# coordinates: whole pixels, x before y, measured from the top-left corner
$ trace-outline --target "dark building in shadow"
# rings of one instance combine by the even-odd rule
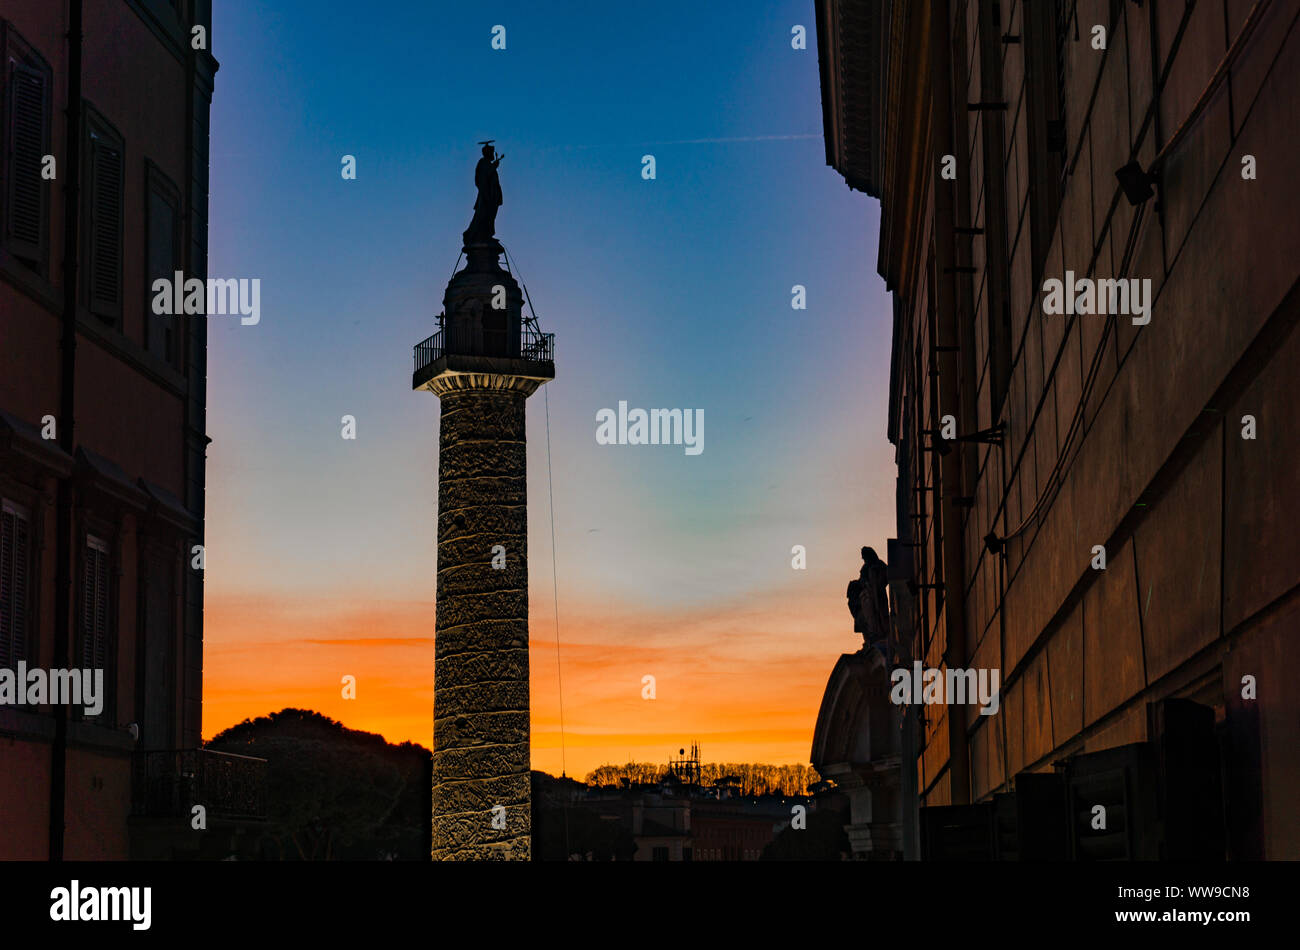
[[[1109,0],[817,0],[818,40],[827,160],[853,188],[880,200],[879,268],[894,303],[887,434],[897,451],[897,535],[887,555],[897,664],[941,672],[998,671],[997,711],[953,699],[908,704],[901,739],[907,855],[931,858],[1235,859],[1300,857],[1300,693],[1300,539],[1286,516],[1300,496],[1300,445],[1292,418],[1300,401],[1299,199],[1293,148],[1300,129],[1300,3],[1290,0],[1123,3]]]
[[[206,0],[5,0],[0,12],[0,360],[0,669],[103,671],[102,708],[51,702],[0,704],[0,859],[228,856],[242,826],[265,815],[265,762],[201,749],[204,483],[207,319],[154,313],[154,279],[207,278],[208,128],[216,62],[211,53],[211,6]],[[196,831],[195,806],[203,806],[206,831]]]

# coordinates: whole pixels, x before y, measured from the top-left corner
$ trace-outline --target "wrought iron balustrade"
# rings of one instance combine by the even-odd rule
[[[414,346],[414,373],[420,371],[445,355],[461,355],[518,358],[534,361],[553,361],[554,333],[539,333],[523,327],[517,335],[517,346],[512,346],[510,331],[463,326],[445,327]]]
[[[133,754],[133,814],[138,817],[158,818],[171,817],[190,818],[193,805],[203,805],[209,819],[263,820],[268,817],[268,763],[264,759],[203,749],[142,751]]]

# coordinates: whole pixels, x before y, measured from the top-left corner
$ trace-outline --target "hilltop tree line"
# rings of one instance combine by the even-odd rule
[[[267,759],[270,816],[259,841],[263,860],[317,860],[352,859],[429,860],[431,760],[429,751],[414,743],[388,744],[381,735],[350,729],[318,712],[288,708],[253,720],[246,720],[220,733],[205,745],[209,749]]]
[[[809,787],[820,780],[819,773],[809,765],[779,765],[723,762],[719,763],[701,763],[701,784],[705,786],[732,785],[740,795],[753,796],[768,794],[799,796],[808,794]],[[659,783],[668,775],[668,765],[640,762],[630,762],[622,765],[603,765],[588,774],[585,781],[589,785],[601,787]]]
[[[206,743],[208,749],[267,759],[269,818],[260,830],[257,852],[265,860],[308,861],[393,859],[427,861],[431,836],[431,754],[416,743],[389,744],[379,735],[351,729],[315,711],[289,708],[237,724]],[[637,849],[628,824],[571,804],[582,790],[578,782],[532,772],[534,860],[567,860],[570,854],[590,855],[597,860],[629,860]],[[705,786],[731,785],[741,795],[805,795],[819,777],[810,766],[742,763],[704,763],[700,779]],[[825,806],[809,813],[809,825],[794,836],[778,836],[764,856],[782,859],[834,859],[847,850],[842,826],[848,819]],[[604,765],[587,776],[588,786],[657,784],[667,774],[669,766],[635,762],[620,766]]]

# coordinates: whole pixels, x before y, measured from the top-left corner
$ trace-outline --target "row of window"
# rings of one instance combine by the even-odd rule
[[[0,242],[12,256],[40,276],[48,278],[50,194],[58,179],[45,178],[46,156],[51,154],[51,125],[53,117],[52,73],[45,59],[5,22],[0,20],[4,56],[0,109],[4,109],[0,129],[4,139],[0,160]],[[124,185],[128,162],[125,142],[110,122],[89,104],[85,104],[82,125],[83,173],[81,181],[81,303],[107,325],[122,329]],[[152,313],[152,282],[159,277],[171,278],[181,263],[181,203],[179,191],[147,157],[142,163],[146,196],[144,298],[145,348],[175,368],[183,368],[183,355],[174,316]],[[60,163],[55,161],[56,174],[64,173]]]
[[[724,848],[708,848],[699,850],[699,860],[706,861],[716,861],[759,860],[761,856],[761,851],[754,849],[743,849],[732,847]]]
[[[1009,194],[1006,167],[1009,143],[1018,123],[1023,121],[1028,167],[1019,169],[1017,181],[1026,185],[1029,199],[1023,237],[1027,247],[1031,287],[1039,286],[1061,206],[1070,146],[1066,134],[1068,48],[1078,40],[1076,0],[1045,0],[1041,3],[1021,3],[1018,31],[1009,35],[1008,3],[979,4],[975,34],[968,36],[965,20],[958,20],[953,28],[951,88],[936,89],[937,101],[953,110],[954,151],[969,156],[976,127],[980,133],[982,178],[959,177],[956,227],[969,230],[976,223],[983,227],[977,239],[983,244],[986,274],[959,292],[958,308],[963,325],[958,328],[963,375],[970,377],[965,389],[962,428],[970,432],[978,428],[974,398],[981,378],[988,387],[992,421],[1003,419],[1014,359],[1010,257],[1018,241],[1013,225],[1020,195]],[[1003,87],[1004,60],[1008,56],[1021,56],[1024,69],[1024,98],[1016,113],[1014,99],[1019,90]],[[969,298],[974,290],[985,295],[988,321],[983,340],[975,340],[974,320],[979,301]],[[930,299],[935,301],[937,276],[932,259],[928,271]],[[916,352],[915,380],[926,379],[922,352]],[[968,242],[961,243],[957,256],[973,258]],[[986,362],[977,362],[978,349],[984,350]]]
[[[10,500],[5,498],[0,505],[0,667],[13,669],[21,662],[32,660],[36,638],[30,621],[33,592],[32,528],[29,510]],[[107,697],[100,717],[110,716],[115,682],[113,661],[116,651],[110,603],[110,549],[107,541],[87,532],[83,537],[76,656],[82,669],[103,669]]]
[[[980,3],[972,37],[963,18],[953,24],[951,88],[936,88],[939,103],[948,102],[954,116],[952,148],[962,155],[970,155],[973,131],[968,116],[975,115],[981,141],[982,178],[959,177],[955,225],[970,232],[980,224],[979,241],[983,243],[986,273],[958,286],[955,314],[938,313],[940,275],[932,247],[926,266],[928,310],[916,317],[916,326],[929,319],[932,347],[935,334],[955,336],[961,359],[957,393],[961,431],[968,434],[980,429],[979,387],[987,387],[991,424],[1006,419],[1015,348],[1011,307],[1011,254],[1028,253],[1031,287],[1039,287],[1058,219],[1067,172],[1067,68],[1069,43],[1079,42],[1076,0],[1047,0],[1021,4],[1017,32],[1011,33],[1010,3]],[[928,495],[920,493],[911,503],[917,516],[930,515],[915,541],[915,577],[930,585],[943,580],[942,531],[936,510],[927,512]],[[1020,234],[1012,229],[1020,196],[1008,193],[1007,146],[1020,121],[1025,125],[1027,167],[1017,171],[1028,192]],[[925,380],[935,368],[933,351],[914,345],[911,370],[916,403],[909,425],[934,428],[938,420],[923,417]],[[923,483],[938,484],[942,477],[939,455],[925,451],[927,440],[918,436],[906,473],[900,468],[901,483],[911,485],[919,475]],[[925,655],[946,596],[942,587],[931,587],[920,600],[916,655]],[[961,462],[962,496],[975,495],[980,471],[976,443],[967,441]],[[1025,96],[1015,112],[1011,101],[1020,90],[1003,88],[1004,58],[1023,56]],[[974,271],[973,241],[957,245],[958,270]],[[977,340],[977,292],[986,296],[987,322],[982,339]],[[936,329],[937,318],[946,321],[942,330]]]
[[[761,850],[727,847],[699,849],[698,854],[698,860],[705,861],[714,861],[761,860]],[[670,850],[667,846],[655,846],[652,850],[652,861],[661,862],[671,861]],[[684,846],[682,850],[682,861],[692,861],[696,859],[696,850],[689,846]]]

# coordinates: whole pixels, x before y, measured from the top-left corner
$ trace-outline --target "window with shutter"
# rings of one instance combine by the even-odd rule
[[[1054,64],[1055,70],[1056,112],[1055,121],[1060,128],[1052,128],[1054,150],[1063,152],[1066,147],[1065,136],[1066,74],[1066,43],[1069,38],[1078,41],[1077,0],[1055,0],[1055,24],[1054,35],[1055,55]]]
[[[90,311],[111,324],[117,325],[121,312],[123,188],[124,149],[122,141],[100,117],[88,109],[87,122],[87,192],[84,210],[87,219],[84,223],[87,247],[86,260],[87,304]]]
[[[152,305],[154,299],[153,282],[159,278],[172,280],[176,271],[180,269],[180,205],[179,192],[155,165],[146,162],[147,209],[145,322],[147,349],[178,369],[182,360],[177,318],[169,314],[154,314]]]
[[[1031,268],[1033,286],[1039,286],[1057,222],[1063,194],[1063,182],[1068,170],[1065,116],[1065,67],[1070,25],[1074,17],[1074,0],[1055,0],[1054,7],[1027,5],[1024,9],[1024,31],[1025,98],[1029,164],[1028,173],[1030,210]]]
[[[3,127],[4,147],[0,178],[3,182],[3,220],[0,232],[6,250],[34,270],[44,274],[48,260],[48,194],[50,183],[42,177],[43,158],[50,152],[50,103],[51,75],[48,65],[5,24],[4,29],[4,88],[0,106],[4,111]]]
[[[107,543],[91,534],[86,539],[82,588],[82,607],[80,660],[82,669],[101,669],[105,671],[104,680],[106,685],[112,683],[112,669],[109,662],[112,655],[109,592],[109,549]],[[109,709],[106,701],[104,712]]]
[[[1003,407],[1010,388],[1013,333],[1011,325],[1008,251],[1011,247],[1007,211],[1007,181],[1004,171],[1006,133],[1004,112],[997,107],[978,111],[983,167],[983,216],[985,260],[983,278],[987,304],[987,375],[992,407],[991,420],[996,421],[1004,416]],[[1005,104],[1003,85],[1001,12],[998,4],[978,4],[978,87],[971,89],[973,103],[980,104]]]
[[[31,536],[30,522],[26,510],[5,499],[0,510],[0,668],[14,668],[19,661],[29,659],[27,654],[30,593],[30,558]]]

